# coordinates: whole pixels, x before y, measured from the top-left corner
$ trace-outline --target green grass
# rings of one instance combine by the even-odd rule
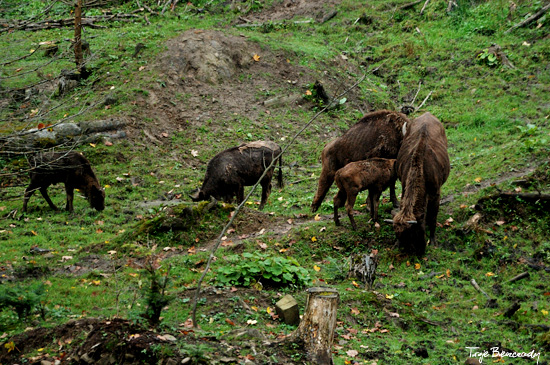
[[[376,68],[356,90],[359,102],[320,116],[284,155],[286,187],[273,190],[265,210],[282,223],[292,218],[294,227],[283,236],[267,235],[242,241],[244,252],[296,258],[315,284],[337,287],[341,297],[334,359],[338,365],[353,360],[346,352],[355,349],[362,364],[379,359],[380,364],[432,363],[443,364],[463,363],[468,355],[466,347],[497,343],[512,350],[542,349],[541,359],[548,360],[548,342],[531,325],[549,325],[548,273],[529,266],[528,262],[550,266],[548,212],[536,204],[495,200],[485,204],[477,227],[466,224],[477,211],[473,207],[481,197],[518,188],[506,176],[535,167],[539,177],[534,186],[523,188],[523,192],[549,191],[548,157],[550,133],[548,95],[550,87],[547,16],[532,25],[504,35],[504,31],[541,7],[541,2],[520,1],[512,22],[508,21],[508,2],[463,2],[449,15],[445,14],[446,2],[430,2],[423,16],[419,14],[421,4],[410,10],[393,10],[409,1],[344,1],[337,6],[338,16],[324,24],[275,24],[263,29],[230,27],[239,14],[213,4],[212,12],[198,13],[177,4],[176,13],[150,17],[150,27],[143,22],[106,24],[109,29],[86,29],[86,37],[93,40],[92,75],[71,94],[51,101],[56,108],[39,120],[28,119],[32,109],[44,107],[15,100],[0,112],[0,132],[7,133],[75,114],[111,94],[118,100],[111,108],[94,107],[73,119],[77,121],[127,116],[139,119],[140,109],[132,102],[145,97],[165,80],[151,65],[166,48],[165,41],[188,29],[215,29],[236,35],[242,34],[266,51],[283,52],[291,63],[350,83]],[[190,288],[195,287],[209,253],[199,249],[218,235],[229,213],[208,215],[193,231],[134,235],[142,223],[164,214],[159,207],[140,204],[160,199],[172,190],[188,202],[187,194],[201,185],[206,163],[223,147],[254,139],[273,139],[283,146],[319,109],[304,107],[299,109],[279,108],[257,120],[241,114],[225,120],[211,118],[172,133],[162,146],[124,140],[114,146],[86,145],[79,149],[90,159],[107,193],[107,209],[96,213],[77,193],[74,213],[52,212],[37,192],[29,202],[30,212],[18,220],[7,213],[20,209],[27,176],[3,175],[0,229],[0,286],[19,289],[38,283],[45,284],[43,320],[37,310],[23,322],[10,308],[0,308],[0,333],[17,334],[29,326],[52,326],[85,316],[121,317],[143,322],[145,274],[138,264],[147,258],[161,258],[163,270],[170,265],[170,294],[177,296],[163,312],[163,329],[175,328],[190,317]],[[391,226],[375,227],[364,207],[357,206],[359,231],[351,231],[347,217],[342,217],[343,227],[335,227],[331,219],[315,221],[309,209],[317,185],[322,147],[334,135],[340,135],[362,115],[354,106],[395,109],[411,101],[422,81],[416,106],[433,90],[422,110],[433,112],[446,126],[452,170],[441,195],[455,198],[440,209],[437,247],[430,245],[425,257],[405,257],[395,246]],[[250,313],[237,299],[222,303],[201,299],[197,310],[202,333],[221,339],[234,328],[226,318],[245,328],[250,319],[260,331],[288,334],[295,329],[270,319],[278,293],[292,293],[303,309],[307,297],[301,287],[266,288],[262,291],[240,297],[258,308]],[[0,35],[3,62],[25,56],[44,40],[58,40],[65,54],[40,71],[46,78],[74,65],[68,40],[73,32],[68,28],[35,32],[16,31]],[[354,285],[354,279],[346,279],[348,255],[378,249],[380,257],[376,293]],[[31,70],[49,61],[39,53],[1,68],[1,90],[24,87],[43,78]],[[516,68],[482,63],[475,56],[496,42]],[[221,247],[205,282],[207,287],[219,285],[213,274],[227,263],[225,258],[235,254],[233,247]],[[7,19],[39,14],[43,3],[33,1],[6,13]],[[21,159],[0,158],[0,173],[16,173],[26,163]],[[257,92],[257,102],[289,92],[280,87]],[[486,307],[487,299],[469,283],[473,278],[498,304],[498,308]],[[59,207],[64,205],[65,194],[61,186],[50,188],[50,196]],[[318,213],[332,216],[333,186]],[[80,275],[76,267],[89,267],[95,257],[105,264]],[[502,314],[517,300],[522,308],[508,320]],[[527,270],[531,278],[510,284],[505,281]],[[391,205],[385,202],[380,207],[381,219],[390,218]],[[174,94],[174,102],[187,103],[194,95]],[[137,59],[132,57],[137,41],[147,46]],[[66,7],[55,5],[52,17],[65,16]],[[414,355],[420,347],[428,350],[428,360]],[[253,210],[260,194],[256,191],[247,207]],[[34,246],[52,251],[46,255],[29,251]],[[287,90],[304,92],[311,85],[298,85]],[[198,358],[211,351],[202,347],[193,356]],[[135,4],[127,3],[120,11],[134,11]],[[306,217],[312,221],[298,226],[299,217]],[[182,353],[193,351],[179,342]],[[242,72],[242,82],[253,76]],[[153,118],[138,122],[153,125]],[[362,205],[367,194],[357,198]],[[131,177],[140,178],[134,186]]]

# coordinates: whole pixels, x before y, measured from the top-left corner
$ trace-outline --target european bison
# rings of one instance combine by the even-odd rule
[[[425,236],[427,223],[430,232],[430,242],[435,245],[435,237],[436,221],[439,209],[441,187],[448,178],[450,170],[450,163],[447,148],[447,140],[444,127],[436,117],[429,113],[425,113],[413,121],[409,127],[398,155],[396,165],[397,173],[402,185],[402,197],[400,205],[400,210],[393,218],[394,229],[401,246],[407,251],[420,255],[425,254],[426,244]]]
[[[26,212],[28,201],[36,189],[39,190],[44,198],[52,209],[59,210],[48,196],[47,189],[51,184],[64,183],[67,197],[65,210],[73,212],[73,193],[74,189],[78,189],[82,191],[90,203],[91,207],[100,211],[105,208],[104,201],[105,193],[92,169],[89,161],[82,154],[72,151],[68,152],[48,152],[42,153],[32,156],[29,160],[31,169],[29,174],[31,182],[25,191],[24,198],[23,211]]]
[[[335,183],[339,189],[338,193],[334,196],[334,220],[336,225],[340,225],[338,214],[338,208],[345,204],[346,210],[352,226],[355,231],[357,228],[353,215],[353,209],[356,199],[358,193],[365,190],[369,191],[368,200],[372,219],[376,222],[378,218],[379,199],[382,192],[391,186],[395,186],[397,175],[394,167],[396,159],[373,158],[366,160],[353,162],[338,170],[335,175]]]
[[[409,120],[404,114],[386,110],[381,110],[366,114],[359,121],[340,137],[328,143],[322,151],[322,171],[319,179],[317,191],[311,206],[314,213],[320,206],[333,182],[336,171],[351,162],[377,157],[392,159],[396,158],[402,142],[404,126]],[[393,184],[390,188],[390,198],[394,206],[398,205],[395,193],[395,187]]]
[[[244,186],[254,185],[274,159],[278,157],[279,161],[278,185],[282,187],[283,183],[281,166],[282,166],[281,148],[276,143],[269,141],[255,141],[225,150],[215,156],[208,164],[204,180],[202,186],[196,194],[191,196],[193,201],[197,201],[206,200],[212,197],[223,200],[228,203],[232,201],[233,197],[237,196],[237,202],[240,203],[244,200]],[[273,175],[274,165],[266,174],[260,182],[262,189],[262,195],[259,209],[262,210],[271,191],[271,180]]]

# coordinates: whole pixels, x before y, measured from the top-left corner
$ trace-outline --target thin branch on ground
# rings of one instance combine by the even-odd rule
[[[196,313],[197,305],[202,283],[209,270],[215,254],[220,245],[225,234],[241,210],[262,180],[271,168],[275,166],[276,161],[280,158],[303,132],[323,113],[327,110],[332,103],[332,102],[314,115],[293,137],[282,150],[281,153],[274,158],[271,163],[264,171],[258,180],[252,187],[250,191],[233,212],[230,219],[224,227],[216,240],[216,242],[211,251],[205,268],[197,283],[197,289],[196,289],[193,301],[191,318],[193,323],[193,327],[197,328]],[[365,73],[357,82],[340,94],[332,98],[332,101],[338,100],[360,84],[366,77],[367,73]]]

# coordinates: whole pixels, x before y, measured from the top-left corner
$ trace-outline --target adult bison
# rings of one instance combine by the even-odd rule
[[[430,242],[435,245],[435,233],[437,216],[439,210],[441,187],[447,180],[450,170],[450,163],[447,148],[447,140],[444,127],[436,117],[429,113],[425,113],[413,121],[407,131],[396,161],[397,173],[402,185],[402,197],[400,205],[400,211],[393,217],[393,223],[396,236],[400,244],[406,251],[421,255],[425,254],[426,244],[425,236],[427,224],[430,231]]]
[[[31,180],[29,186],[25,189],[23,208],[23,212],[27,211],[27,205],[30,198],[35,191],[39,190],[46,201],[53,210],[59,210],[48,196],[47,189],[51,184],[64,183],[67,196],[65,210],[73,212],[73,205],[74,189],[78,189],[82,191],[90,203],[91,207],[100,211],[105,208],[104,201],[105,193],[92,169],[89,161],[82,154],[72,151],[67,152],[50,152],[40,153],[31,157],[29,161],[31,169],[29,174]]]
[[[318,188],[311,206],[313,212],[317,211],[333,182],[336,171],[351,162],[377,157],[391,159],[396,159],[402,142],[405,125],[409,120],[404,114],[386,110],[381,110],[366,114],[342,136],[328,143],[322,151],[322,169],[318,184]],[[395,193],[395,185],[391,185],[390,190],[390,199],[395,208],[398,204]]]
[[[276,143],[269,141],[255,141],[225,150],[216,155],[208,164],[204,180],[202,186],[197,193],[191,196],[193,201],[207,200],[211,197],[230,203],[235,195],[238,203],[244,201],[244,186],[254,185],[259,179],[267,168],[275,158],[279,159],[278,185],[282,187],[283,183],[281,166],[282,166],[281,148]],[[259,209],[262,210],[271,191],[271,181],[275,167],[273,165],[262,179],[260,183],[262,188],[262,195]]]

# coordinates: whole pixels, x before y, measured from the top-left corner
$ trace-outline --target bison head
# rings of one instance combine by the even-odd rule
[[[417,223],[416,221],[402,222],[394,222],[394,230],[400,246],[404,249],[405,252],[420,256],[424,255],[426,249],[425,230],[422,223]]]
[[[101,187],[93,185],[90,189],[89,194],[89,200],[91,207],[99,211],[103,211],[105,207],[104,202],[105,196],[105,192]]]

